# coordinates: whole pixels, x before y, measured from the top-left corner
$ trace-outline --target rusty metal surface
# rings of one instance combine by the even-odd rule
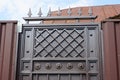
[[[17,26],[16,28],[17,21],[0,21],[0,80],[14,80],[15,76],[15,59],[16,53],[15,55],[16,51],[16,44],[17,34],[16,30]]]
[[[104,49],[104,80],[120,80],[120,56],[119,58],[120,54],[120,19],[112,20],[110,19],[102,22],[103,33]]]

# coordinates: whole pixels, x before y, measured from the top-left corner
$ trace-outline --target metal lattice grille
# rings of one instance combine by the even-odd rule
[[[99,49],[99,28],[97,23],[97,26],[90,26],[92,25],[86,26],[72,26],[70,25],[69,27],[64,25],[63,27],[56,25],[43,27],[22,27],[25,29],[23,29],[21,46],[20,63],[20,79],[18,80],[100,80],[100,66],[100,54],[101,56]]]
[[[63,58],[68,57],[84,57],[84,51],[85,53],[84,44],[85,41],[84,36],[84,30],[77,29],[73,28],[75,29],[60,29],[62,30],[54,29],[42,29],[44,30],[36,29],[36,32],[35,41],[34,50],[35,52],[34,57],[39,57],[37,56],[42,57],[65,57]]]

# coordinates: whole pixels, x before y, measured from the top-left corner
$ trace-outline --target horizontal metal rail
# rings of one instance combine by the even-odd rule
[[[54,16],[50,17],[24,17],[22,18],[26,21],[35,21],[48,20],[74,20],[78,19],[83,20],[96,19],[98,17],[96,16]]]
[[[31,73],[34,74],[57,74],[55,75],[60,74],[72,74],[70,75],[75,74],[86,74],[88,72],[84,71],[77,71],[79,72],[73,71],[60,71],[62,72],[55,71],[51,73],[51,72],[46,71],[42,72],[44,71],[39,72],[41,71],[35,71]],[[89,71],[88,74],[95,74],[95,75],[99,73],[98,71],[93,71],[95,72]],[[22,74],[27,74],[28,73],[29,75],[30,71],[21,71]]]
[[[32,26],[39,27],[44,27],[47,26],[45,27],[54,26],[70,26],[68,27],[73,26],[98,26],[98,23],[94,23],[91,22],[87,23],[78,23],[66,24],[23,24],[23,27],[34,27]]]
[[[44,62],[45,60],[45,62],[48,61],[72,61],[70,60],[75,61],[85,61],[86,59],[87,58],[60,58],[56,59],[50,58],[43,59],[45,58],[33,58],[33,61],[39,61],[40,60]],[[88,58],[88,60],[92,60],[90,61],[95,60],[93,61],[99,60],[97,58],[93,57],[92,58]],[[30,58],[23,58],[20,60],[26,61],[24,60],[28,60],[29,62]]]

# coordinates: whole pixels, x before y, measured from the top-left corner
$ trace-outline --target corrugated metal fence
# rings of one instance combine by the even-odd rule
[[[103,34],[103,38],[104,44],[103,42],[104,46],[104,80],[120,80],[120,19],[116,19],[110,20],[110,19],[102,22]]]
[[[16,43],[17,39],[16,41],[17,38],[17,36],[16,32],[17,34],[16,30],[17,32],[16,27],[17,21],[0,21],[0,80],[14,80],[15,74],[15,63],[16,45],[17,41]]]
[[[103,35],[104,51],[104,63],[103,61],[104,65],[104,80],[120,80],[120,20],[116,19],[117,20],[107,20],[102,22]],[[17,36],[16,27],[17,21],[0,21],[0,80],[14,80],[15,76],[15,72],[16,62],[15,63],[16,53]]]

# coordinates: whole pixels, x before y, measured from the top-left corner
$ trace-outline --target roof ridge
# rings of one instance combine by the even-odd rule
[[[104,5],[98,5],[86,6],[81,6],[71,7],[71,9],[78,8],[83,8],[94,7],[98,7],[107,6],[111,6],[120,5],[120,4],[108,4]],[[60,9],[63,10],[67,10],[69,8],[63,8],[65,9]],[[54,11],[53,10],[53,12],[54,12]]]

